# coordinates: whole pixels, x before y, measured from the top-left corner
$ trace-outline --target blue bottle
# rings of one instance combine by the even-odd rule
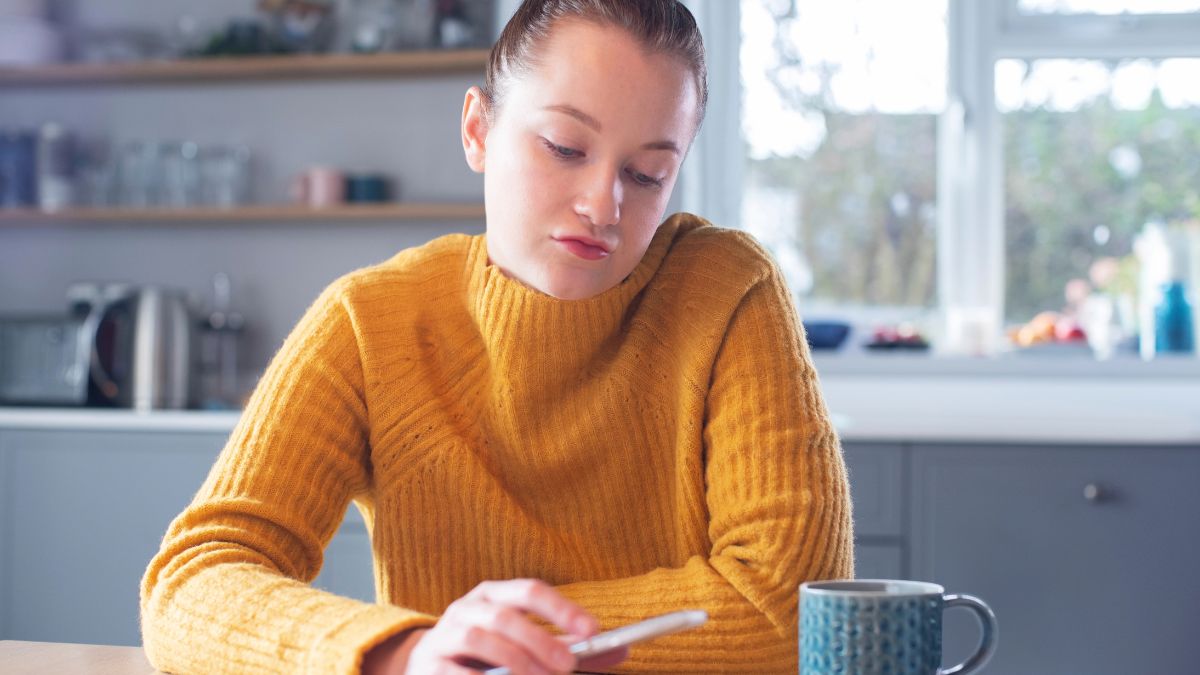
[[[1188,299],[1185,285],[1179,280],[1164,283],[1162,298],[1155,310],[1156,353],[1190,353],[1194,352],[1193,316],[1191,304]]]
[[[0,208],[29,207],[36,205],[36,186],[35,165],[36,139],[33,134],[26,132],[7,133],[0,129]]]

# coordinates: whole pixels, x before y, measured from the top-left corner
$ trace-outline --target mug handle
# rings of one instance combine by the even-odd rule
[[[998,630],[995,614],[987,604],[977,597],[964,594],[949,594],[944,596],[945,608],[957,607],[964,607],[973,611],[980,623],[981,631],[980,643],[974,654],[962,663],[948,669],[941,669],[937,670],[937,675],[964,675],[980,668],[987,662],[995,651],[998,635]]]

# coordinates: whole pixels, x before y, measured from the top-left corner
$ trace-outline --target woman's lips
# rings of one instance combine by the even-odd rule
[[[555,240],[567,249],[571,253],[583,259],[592,261],[602,259],[608,257],[609,253],[605,248],[585,242],[578,239],[564,238]]]

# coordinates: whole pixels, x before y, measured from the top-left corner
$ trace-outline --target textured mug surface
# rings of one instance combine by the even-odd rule
[[[994,644],[995,618],[982,602],[972,598],[968,601],[957,600],[957,596],[946,596],[942,587],[932,583],[885,580],[807,582],[801,586],[800,625],[800,670],[803,675],[832,674],[861,675],[933,675],[940,672],[968,672],[985,662]],[[975,657],[967,663],[945,671],[940,670],[942,651],[942,616],[949,597],[952,604],[965,604],[978,613],[984,629],[984,638]]]

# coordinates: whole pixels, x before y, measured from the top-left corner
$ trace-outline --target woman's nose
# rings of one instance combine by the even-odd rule
[[[621,204],[623,197],[623,188],[618,170],[597,166],[590,173],[577,198],[575,209],[578,214],[589,219],[593,225],[600,226],[614,225],[619,221]]]

